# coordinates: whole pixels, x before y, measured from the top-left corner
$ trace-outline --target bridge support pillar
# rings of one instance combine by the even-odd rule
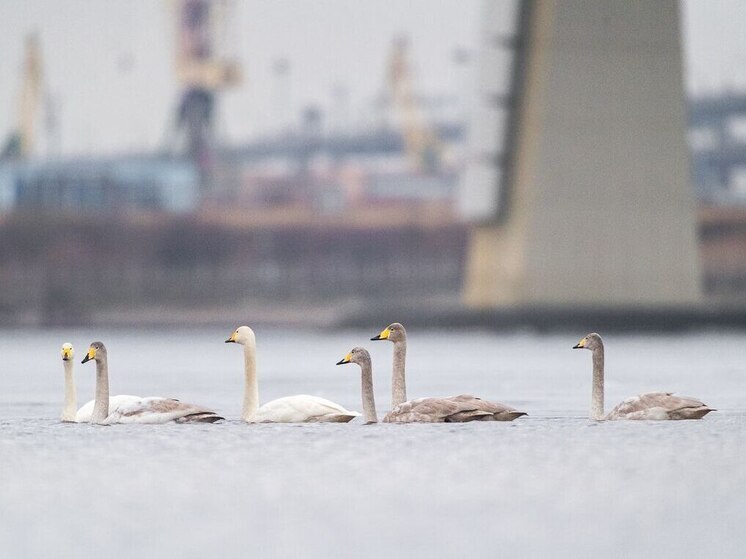
[[[702,301],[693,188],[690,183],[678,0],[523,0],[530,5],[519,39],[524,51],[514,107],[514,132],[507,142],[507,171],[502,187],[500,212],[476,222],[471,237],[464,290],[465,303],[473,308],[602,306],[613,307],[690,306]]]

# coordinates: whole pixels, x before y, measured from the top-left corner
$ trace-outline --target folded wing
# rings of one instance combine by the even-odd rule
[[[669,392],[651,392],[628,398],[618,405],[607,415],[606,419],[651,420],[669,420],[700,419],[709,412],[714,410],[695,398],[677,396]]]

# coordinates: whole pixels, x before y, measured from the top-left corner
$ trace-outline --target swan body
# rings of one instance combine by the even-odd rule
[[[324,398],[308,395],[296,395],[275,399],[261,406],[252,417],[251,422],[258,423],[291,423],[314,422],[348,422],[360,414],[347,410],[341,406]]]
[[[361,414],[357,412],[348,410],[337,404],[323,398],[307,395],[297,395],[276,399],[259,406],[258,385],[256,366],[256,339],[253,330],[247,326],[241,326],[235,330],[225,343],[236,343],[243,346],[244,352],[244,367],[245,379],[244,400],[242,410],[242,420],[251,423],[299,423],[322,422],[348,422]]]
[[[408,423],[415,422],[430,423],[453,422],[486,421],[511,421],[526,414],[503,404],[489,402],[473,396],[464,394],[457,396],[445,398],[426,397],[408,401],[398,405],[385,416],[383,421],[387,423]]]
[[[670,392],[650,392],[628,398],[618,405],[606,415],[605,419],[610,420],[622,419],[635,420],[667,420],[700,419],[713,410],[697,399],[677,396]]]
[[[489,401],[467,394],[443,398],[423,398],[407,401],[406,394],[405,369],[407,340],[405,328],[399,323],[392,323],[371,340],[388,340],[394,343],[392,378],[392,409],[384,418],[384,422],[398,423],[421,422],[458,422],[481,421],[510,421],[527,414],[504,404]]]
[[[171,421],[182,422],[203,422],[212,416],[216,422],[219,418],[212,411],[193,405],[179,402],[178,400],[161,397],[144,397],[129,395],[118,395],[109,397],[109,413],[106,423],[166,423]],[[90,422],[96,400],[91,400],[78,410],[74,421],[80,423]]]
[[[174,421],[179,423],[192,422],[212,423],[224,419],[211,410],[198,406],[173,399],[158,397],[142,397],[125,395],[109,398],[108,375],[108,361],[107,350],[102,342],[93,342],[90,346],[83,363],[96,359],[96,395],[87,420],[92,423],[103,424],[132,423],[153,424],[160,424]],[[87,417],[89,402],[78,412],[82,418]]]
[[[587,349],[592,351],[593,361],[593,376],[592,399],[590,418],[596,420],[671,420],[700,419],[710,412],[716,411],[695,398],[676,396],[671,392],[650,392],[627,398],[604,416],[604,345],[601,336],[595,332],[585,336],[572,349]]]

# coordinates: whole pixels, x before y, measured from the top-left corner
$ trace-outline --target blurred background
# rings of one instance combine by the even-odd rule
[[[495,3],[476,0],[256,1],[249,0],[85,1],[6,0],[0,4],[0,41],[4,62],[0,69],[0,324],[128,324],[258,322],[335,325],[414,320],[495,321],[494,309],[507,308],[529,322],[537,301],[525,300],[506,306],[474,303],[463,295],[480,252],[473,249],[474,231],[486,222],[499,227],[499,211],[473,196],[475,142],[480,143],[480,106],[488,93],[511,123],[520,99],[485,92],[485,83],[515,93],[526,56],[524,9],[519,1]],[[692,320],[746,320],[746,16],[746,6],[736,0],[684,1],[678,7],[685,98],[688,181],[681,186],[692,199],[697,262],[692,269],[701,297],[684,305]],[[553,248],[539,245],[533,257],[541,258]],[[484,79],[487,66],[502,79]],[[605,308],[602,296],[588,308]],[[506,135],[507,154],[516,135]],[[498,181],[497,171],[483,180]]]

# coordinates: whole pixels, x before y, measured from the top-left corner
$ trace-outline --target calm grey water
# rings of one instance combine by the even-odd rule
[[[746,333],[710,332],[675,335],[607,335],[607,407],[630,395],[661,388],[699,397],[720,410],[699,422],[591,422],[586,419],[590,398],[590,352],[569,349],[585,332],[549,335],[449,331],[410,332],[408,379],[409,397],[470,392],[509,403],[531,414],[510,424],[421,425],[247,425],[237,421],[243,391],[241,348],[223,343],[233,325],[224,330],[0,331],[0,556],[5,557],[342,557],[458,557],[476,554],[485,557],[742,557],[746,542]],[[364,341],[377,332],[258,329],[261,400],[298,393],[323,395],[353,409],[360,409],[358,367],[333,365],[354,345],[366,345],[372,352],[379,415],[388,408],[391,344]],[[93,395],[94,366],[78,364],[92,339],[102,339],[109,349],[112,392],[170,396],[214,407],[230,419],[221,425],[101,426],[59,424],[63,376],[58,347],[67,340],[75,344],[79,406]]]

